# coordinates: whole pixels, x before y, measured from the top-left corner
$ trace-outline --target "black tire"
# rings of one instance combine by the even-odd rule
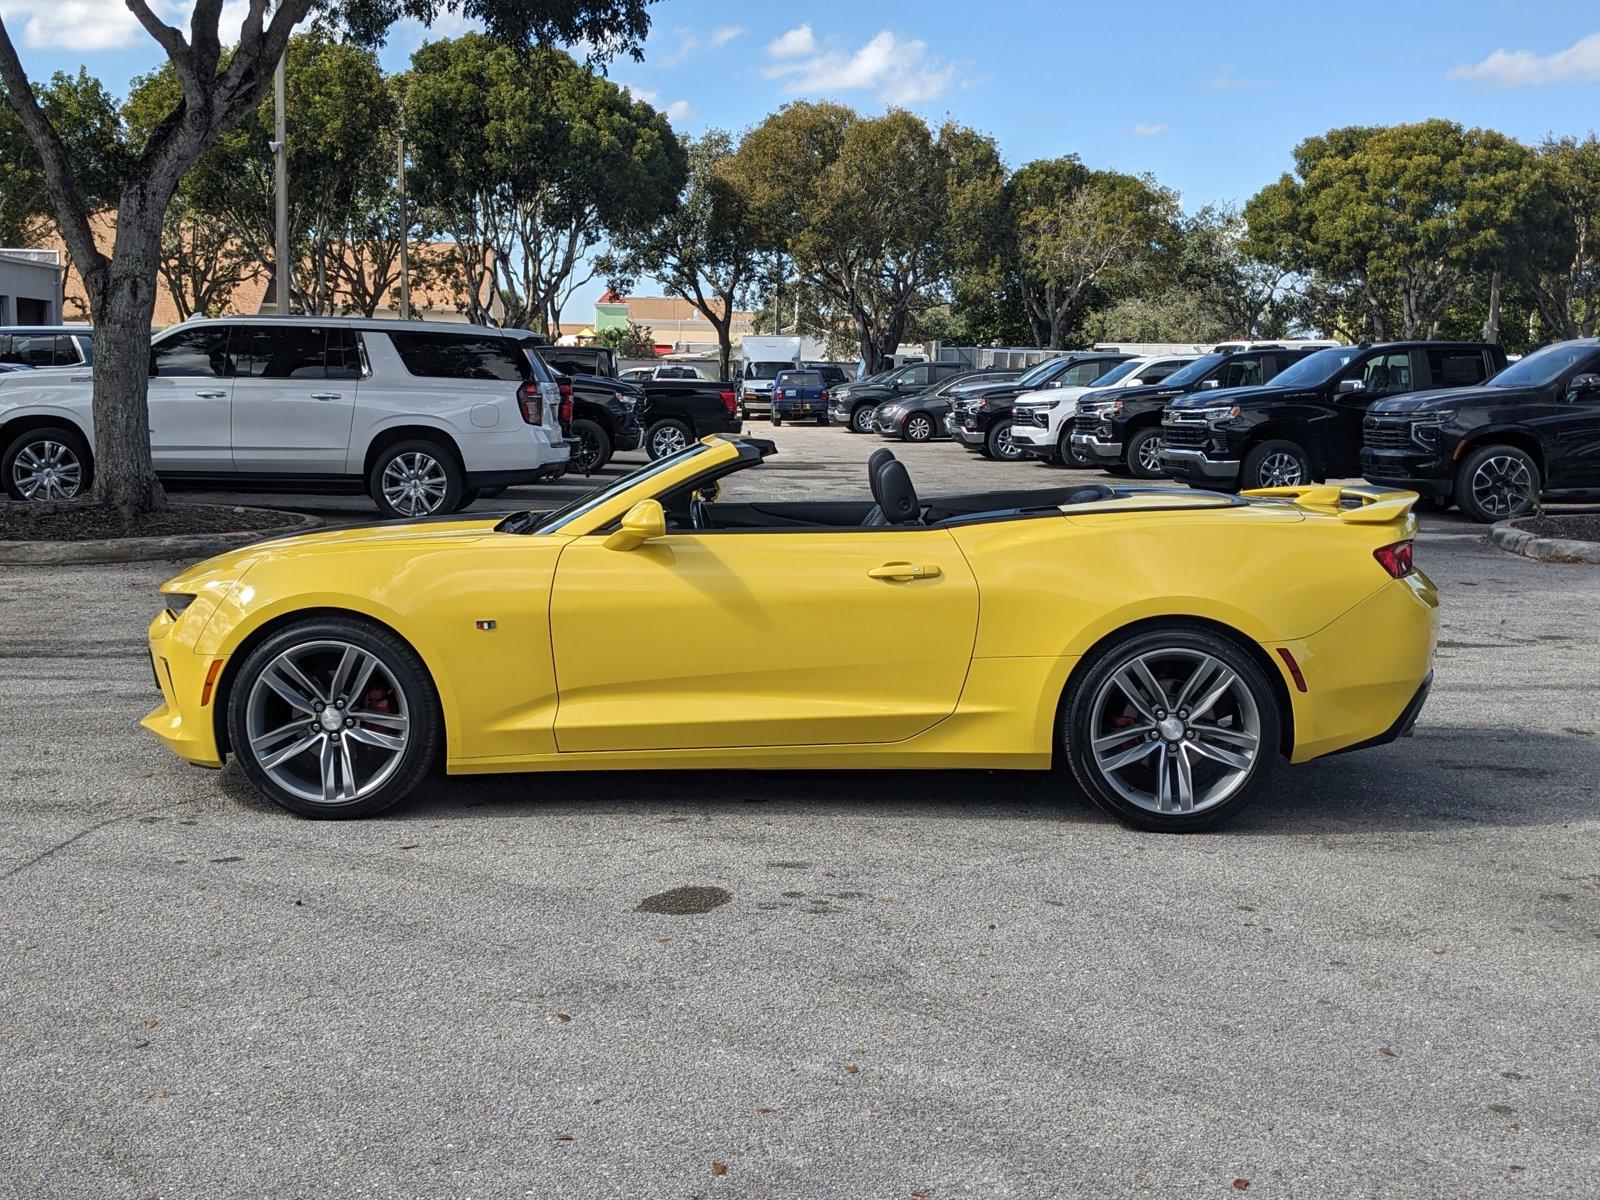
[[[70,499],[87,495],[93,484],[93,462],[86,440],[77,430],[67,426],[41,426],[18,434],[7,443],[0,459],[0,473],[6,494],[15,501],[38,501]]]
[[[1088,458],[1074,448],[1071,443],[1071,429],[1070,424],[1062,433],[1058,441],[1057,461],[1059,465],[1080,469],[1088,469],[1094,465]]]
[[[645,450],[649,459],[655,460],[692,444],[696,440],[693,430],[683,421],[673,418],[664,418],[651,424],[646,431],[644,441]]]
[[[1062,750],[1078,783],[1096,804],[1129,826],[1149,831],[1178,833],[1199,831],[1235,814],[1260,793],[1278,767],[1281,754],[1281,715],[1277,695],[1265,672],[1245,649],[1228,638],[1198,628],[1175,625],[1146,627],[1094,650],[1072,681],[1062,707]],[[1162,734],[1142,735],[1136,727],[1143,722],[1114,678],[1136,659],[1144,658],[1169,704],[1180,699],[1185,678],[1202,660],[1201,655],[1227,668],[1250,699],[1247,705],[1232,686],[1205,713],[1227,713],[1216,721],[1195,720],[1194,731],[1213,730],[1217,741],[1189,737],[1188,711],[1175,725],[1185,727],[1183,735],[1169,741]],[[1142,778],[1168,794],[1178,789],[1178,761],[1185,763],[1195,804],[1191,811],[1162,811],[1155,791],[1145,795],[1157,808],[1145,807],[1124,792],[1140,793]],[[1224,746],[1230,754],[1250,724],[1252,710],[1256,747],[1247,770],[1226,766],[1191,750],[1198,745]],[[1097,737],[1108,756],[1150,744],[1155,748],[1110,775],[1097,759],[1093,747]],[[1174,766],[1164,782],[1157,781],[1158,765],[1144,759],[1167,760],[1169,750]],[[1219,795],[1208,803],[1199,789],[1215,787]],[[1107,735],[1127,739],[1106,746]]]
[[[572,457],[569,466],[575,473],[592,474],[604,468],[610,461],[614,452],[612,439],[602,425],[592,420],[580,418],[571,422]]]
[[[1239,487],[1244,490],[1276,486],[1300,486],[1313,484],[1311,459],[1305,449],[1295,442],[1284,439],[1269,439],[1254,446],[1246,453],[1241,467]]]
[[[468,507],[482,497],[483,493],[480,489],[468,488],[463,491],[459,499],[456,511],[459,511]]]
[[[1491,444],[1475,448],[1463,460],[1457,474],[1453,497],[1463,513],[1477,522],[1489,524],[1526,515],[1535,509],[1542,484],[1541,474],[1537,462],[1526,451],[1511,445]]]
[[[829,417],[824,413],[816,418],[816,422],[819,427],[827,427],[829,424]]]
[[[994,423],[986,435],[984,446],[984,454],[993,460],[1007,462],[1016,462],[1025,457],[1024,452],[1016,447],[1010,436],[1010,432],[1013,422],[1008,418]]]
[[[368,492],[384,517],[409,520],[453,512],[458,509],[465,486],[463,472],[452,451],[441,443],[421,438],[396,443],[385,448],[375,459],[368,477]],[[401,473],[414,466],[418,475],[434,485],[443,485],[437,493],[432,488],[399,498],[398,505],[385,494],[385,476],[393,463]]]
[[[1160,428],[1147,426],[1136,431],[1125,444],[1126,464],[1132,476],[1139,479],[1153,479],[1165,477],[1166,471],[1160,464],[1159,456]],[[1155,457],[1153,466],[1150,460],[1154,451]]]
[[[774,427],[780,427],[782,424],[782,417],[775,411],[771,414],[770,421]]]
[[[935,432],[933,419],[925,413],[916,412],[909,415],[903,424],[901,433],[902,439],[908,442],[925,442],[933,439]]]
[[[300,620],[274,633],[248,653],[229,689],[226,718],[230,745],[236,761],[255,790],[282,808],[308,818],[345,819],[371,816],[400,802],[413,792],[434,765],[442,745],[442,719],[434,686],[418,654],[393,631],[354,617],[325,617]],[[369,679],[379,681],[343,710],[359,713],[356,704],[373,706],[373,728],[392,738],[401,729],[406,743],[380,783],[367,794],[329,802],[288,791],[262,763],[262,755],[252,749],[252,720],[296,725],[299,712],[275,691],[258,703],[274,706],[272,713],[254,707],[252,697],[261,675],[279,656],[298,647],[307,648],[301,662],[316,662],[323,653],[316,644],[333,643],[320,660],[334,669],[306,672],[328,700],[341,653],[336,646],[352,646],[376,658],[400,692],[399,699],[376,669]],[[283,775],[301,775],[306,786],[314,790],[321,775],[322,749],[342,734],[322,732],[320,741],[282,763]],[[384,752],[360,740],[360,733],[342,735],[358,777],[362,765]],[[399,713],[403,701],[405,725],[389,725],[375,714],[380,703],[388,713]],[[321,714],[307,714],[307,736],[314,721],[321,728]],[[362,726],[364,721],[346,716],[347,725]]]
[[[851,432],[864,434],[872,432],[872,416],[877,406],[873,404],[858,404],[851,411],[848,427]]]

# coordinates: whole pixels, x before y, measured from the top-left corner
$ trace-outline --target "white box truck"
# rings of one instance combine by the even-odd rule
[[[780,372],[797,368],[803,365],[810,340],[797,335],[746,335],[741,342],[741,364],[738,381],[738,400],[741,417],[747,418],[753,414],[771,415],[772,393],[775,378]]]

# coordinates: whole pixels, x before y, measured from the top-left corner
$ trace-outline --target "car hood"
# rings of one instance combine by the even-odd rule
[[[1449,411],[1468,404],[1487,402],[1498,404],[1516,403],[1539,395],[1541,388],[1501,388],[1477,386],[1466,386],[1455,388],[1406,393],[1377,400],[1368,407],[1368,414],[1381,415]]]
[[[1088,389],[1102,394],[1094,396],[1096,400],[1104,399],[1108,400],[1117,399],[1129,404],[1141,401],[1182,397],[1187,393],[1183,387],[1173,387],[1162,384],[1150,384],[1123,388]],[[1214,395],[1216,391],[1209,391],[1206,395]],[[1248,389],[1229,389],[1234,391]]]
[[[1236,405],[1244,406],[1253,403],[1269,403],[1315,396],[1318,392],[1312,388],[1295,389],[1266,386],[1255,386],[1197,391],[1180,395],[1172,400],[1170,407],[1176,409],[1197,409]]]

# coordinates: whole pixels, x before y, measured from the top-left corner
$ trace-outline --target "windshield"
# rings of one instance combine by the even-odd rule
[[[1169,376],[1163,382],[1163,386],[1185,386],[1203,379],[1210,370],[1223,361],[1228,356],[1220,353],[1212,353],[1191,362]]]
[[[709,447],[697,442],[677,452],[648,463],[582,496],[564,507],[538,517],[538,523],[530,529],[521,527],[527,522],[512,523],[514,518],[509,518],[502,523],[506,531],[523,533],[530,532],[542,534],[555,532],[572,520],[649,478],[665,471],[693,457],[707,452]]]
[[[746,378],[751,378],[763,380],[771,380],[776,378],[778,374],[793,369],[793,364],[789,362],[755,362],[746,364]]]
[[[1487,381],[1487,386],[1500,388],[1541,387],[1553,382],[1565,372],[1595,352],[1595,344],[1562,343],[1547,346],[1528,355],[1500,372]]]
[[[1047,381],[1059,371],[1067,360],[1063,356],[1046,360],[1032,367],[1022,374],[1015,382],[1021,387],[1026,388],[1032,385]]]
[[[1325,382],[1353,360],[1360,353],[1357,347],[1335,347],[1316,352],[1286,368],[1272,380],[1272,387],[1301,387],[1316,386]]]
[[[1149,365],[1147,360],[1133,359],[1118,365],[1109,372],[1095,380],[1093,386],[1098,389],[1111,385],[1135,373],[1144,366]]]

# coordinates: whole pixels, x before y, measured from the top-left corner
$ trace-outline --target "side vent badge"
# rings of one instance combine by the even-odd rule
[[[475,625],[476,629],[480,631],[493,631],[496,627],[496,621],[492,619],[476,620]]]

